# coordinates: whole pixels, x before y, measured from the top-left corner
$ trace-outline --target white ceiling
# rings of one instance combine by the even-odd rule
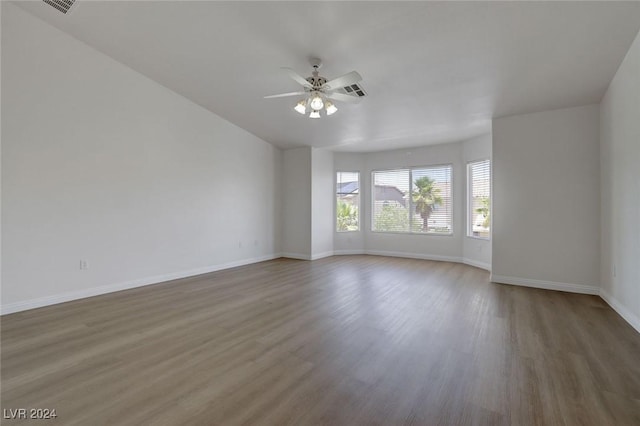
[[[21,7],[119,61],[271,143],[282,148],[307,145],[345,151],[371,151],[456,141],[489,132],[493,117],[599,102],[640,27],[640,2],[334,2],[80,1],[68,17],[40,1],[20,3]],[[288,66],[306,76],[310,74],[309,56],[318,56],[325,62],[320,74],[330,79],[356,69],[369,96],[356,105],[338,104],[339,112],[316,121],[300,115],[292,109],[298,98],[262,99],[266,95],[300,89],[278,68]]]

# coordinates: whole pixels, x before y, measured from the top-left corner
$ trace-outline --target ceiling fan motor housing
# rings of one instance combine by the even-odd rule
[[[312,91],[317,91],[328,81],[326,78],[319,76],[318,70],[322,67],[322,61],[318,58],[313,57],[309,59],[309,64],[313,67],[314,71],[312,72],[312,76],[305,78],[312,86]]]
[[[314,71],[314,75],[306,78],[307,81],[312,85],[313,89],[313,90],[317,90],[321,88],[328,80],[325,78],[317,75],[317,71]]]

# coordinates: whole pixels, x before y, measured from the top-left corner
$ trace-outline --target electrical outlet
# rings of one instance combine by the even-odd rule
[[[239,241],[238,244],[239,249],[243,248],[242,247],[242,241]]]
[[[616,277],[617,273],[616,265],[617,264],[613,263],[612,268],[612,274],[614,278]]]
[[[87,261],[85,260],[80,260],[79,265],[79,269],[82,270],[87,270],[89,267],[89,265]]]

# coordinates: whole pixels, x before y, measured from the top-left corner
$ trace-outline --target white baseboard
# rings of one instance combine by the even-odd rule
[[[544,289],[595,295],[599,295],[600,291],[599,287],[578,284],[547,281],[515,277],[504,276],[491,274],[490,280],[493,282],[514,285]]]
[[[600,297],[615,311],[625,320],[637,331],[640,333],[640,318],[623,305],[619,300],[613,297],[610,293],[603,289],[600,289]]]
[[[462,258],[462,263],[482,269],[487,270],[485,271],[491,272],[491,264],[474,260],[472,259],[466,258]]]
[[[347,255],[362,255],[367,253],[362,249],[357,249],[359,250],[335,250],[332,254],[338,256]]]
[[[0,315],[4,315],[27,310],[105,294],[175,280],[195,276],[226,269],[274,259],[282,257],[280,253],[247,259],[216,265],[173,273],[160,275],[113,284],[85,289],[49,296],[11,303],[5,304],[0,307]]]
[[[282,254],[281,252],[281,257],[293,259],[302,260],[311,260],[311,256],[306,254],[293,253],[289,252],[283,252]]]
[[[381,256],[398,257],[416,259],[429,260],[462,263],[462,258],[458,257],[448,256],[434,255],[417,253],[405,252],[385,251],[371,250],[365,250],[363,254]]]
[[[334,255],[334,252],[332,251],[327,251],[325,252],[314,254],[311,255],[310,260],[315,260],[332,256]]]
[[[358,255],[362,254],[384,256],[463,263],[490,271],[490,265],[465,258],[446,256],[370,250],[338,250],[333,252],[326,252],[314,255],[313,259],[307,255],[292,253],[280,253],[242,260],[174,273],[161,275],[114,284],[91,288],[2,305],[0,309],[0,315],[4,315],[109,293],[195,276],[226,269],[274,259],[282,257],[305,260],[313,260],[336,255]],[[545,281],[496,275],[492,274],[490,278],[492,282],[545,289],[587,294],[598,295],[607,303],[636,330],[640,333],[640,318],[629,310],[619,301],[603,289],[593,286]]]
[[[317,260],[323,258],[329,257],[334,255],[334,251],[329,251],[310,255],[297,253],[285,252],[281,254],[281,257],[302,260]]]
[[[314,260],[326,257],[333,256],[358,255],[370,255],[407,258],[416,259],[462,263],[490,271],[492,266],[487,263],[476,261],[472,259],[458,257],[406,252],[386,251],[356,249],[354,250],[335,250],[331,252],[326,252],[310,256],[294,253],[283,253],[282,257],[305,260]]]
[[[482,269],[491,272],[491,265],[488,263],[477,261],[472,259],[448,256],[420,254],[405,252],[394,252],[357,249],[359,250],[337,250],[333,252],[333,255],[373,255],[419,259],[425,260],[444,261],[462,263]]]

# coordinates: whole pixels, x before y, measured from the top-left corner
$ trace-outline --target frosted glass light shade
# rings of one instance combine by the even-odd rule
[[[310,105],[311,108],[318,111],[322,109],[324,105],[322,98],[318,95],[316,94],[311,98]]]
[[[297,112],[301,114],[305,114],[306,110],[306,100],[302,100],[298,102],[298,103],[294,108]]]

